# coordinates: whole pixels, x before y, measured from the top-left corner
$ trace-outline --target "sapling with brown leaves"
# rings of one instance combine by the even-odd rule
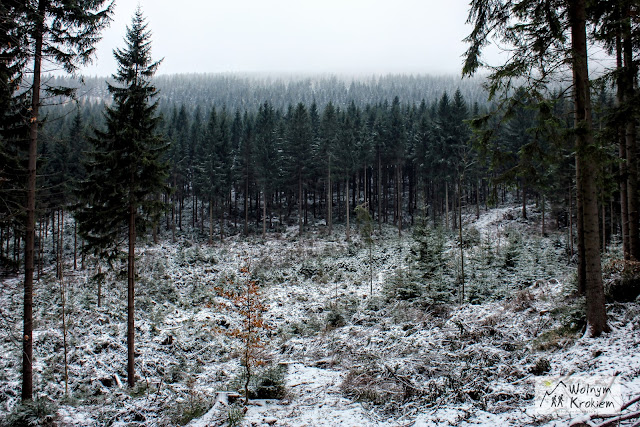
[[[264,340],[266,332],[272,328],[265,321],[263,317],[266,307],[258,282],[252,278],[248,261],[240,269],[238,278],[236,282],[228,280],[226,289],[219,287],[215,288],[217,294],[226,299],[223,308],[227,311],[240,317],[241,323],[235,328],[221,330],[224,334],[238,341],[240,345],[241,355],[241,362],[245,371],[245,382],[244,386],[245,398],[245,404],[249,402],[249,384],[256,367],[264,365],[266,361],[266,356],[264,348]]]

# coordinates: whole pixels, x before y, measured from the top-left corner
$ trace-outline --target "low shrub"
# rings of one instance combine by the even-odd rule
[[[5,421],[7,423],[0,422],[0,425],[4,425],[14,427],[31,427],[35,426],[44,427],[54,427],[58,418],[57,411],[57,406],[53,403],[45,399],[35,399],[35,400],[23,402],[16,406],[12,412],[7,417]]]

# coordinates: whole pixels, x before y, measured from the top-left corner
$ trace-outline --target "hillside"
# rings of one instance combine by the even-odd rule
[[[101,307],[97,307],[96,265],[90,261],[86,270],[72,271],[71,246],[67,246],[66,272],[68,331],[69,397],[64,396],[64,359],[59,280],[48,269],[35,286],[34,382],[39,402],[51,403],[41,411],[52,414],[56,425],[71,426],[180,425],[203,426],[232,424],[297,426],[416,425],[562,425],[568,420],[537,415],[533,407],[533,382],[538,374],[618,375],[626,401],[640,393],[640,343],[639,302],[609,304],[608,310],[613,331],[597,339],[583,338],[582,301],[572,295],[573,266],[567,258],[564,233],[539,237],[536,208],[531,204],[528,222],[518,218],[518,207],[499,207],[465,219],[466,290],[470,303],[456,304],[459,248],[452,233],[441,232],[443,264],[431,279],[424,279],[424,267],[416,258],[419,227],[398,238],[396,229],[390,227],[374,233],[372,294],[369,283],[369,250],[356,232],[351,244],[344,241],[344,227],[328,237],[320,224],[300,238],[295,227],[263,239],[233,236],[210,247],[182,236],[174,244],[167,240],[140,248],[136,306],[136,365],[140,378],[134,390],[123,388],[126,371],[126,279],[113,274],[106,264]],[[250,388],[257,395],[244,415],[241,406],[216,403],[216,391],[242,391],[241,346],[227,331],[242,325],[242,318],[225,308],[229,303],[218,288],[233,288],[244,283],[243,266],[259,284],[265,309],[263,364]],[[20,277],[4,278],[0,309],[3,325],[1,338],[0,417],[10,424],[19,395],[19,350],[21,287]]]

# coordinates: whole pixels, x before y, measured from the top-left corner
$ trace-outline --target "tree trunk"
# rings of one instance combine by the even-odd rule
[[[81,268],[83,271],[86,267],[86,256],[84,248],[84,240],[82,240],[81,243]]]
[[[577,290],[579,295],[586,295],[586,272],[584,240],[584,219],[582,187],[582,171],[579,167],[578,157],[576,154],[576,228],[577,250],[578,261],[577,272],[578,287]]]
[[[478,220],[480,216],[480,185],[479,181],[476,185],[476,219]]]
[[[176,204],[177,196],[173,196],[172,199],[173,200],[172,205],[171,225],[172,235],[172,243],[175,243],[176,239],[176,215],[177,217]],[[176,179],[174,175],[174,188],[176,188]]]
[[[397,184],[398,216],[398,236],[401,237],[402,235],[403,217],[402,219],[403,213],[402,207],[403,203],[403,178],[402,167],[399,161],[397,166],[396,177]]]
[[[363,200],[364,206],[366,206],[369,210],[368,205],[369,207],[368,200],[368,180],[367,167],[365,164],[363,175],[364,173],[363,180]]]
[[[62,325],[63,341],[64,363],[64,373],[65,395],[68,395],[68,353],[67,334],[66,311],[66,292],[65,283],[63,278],[61,275],[60,280],[61,313]]]
[[[43,223],[41,218],[38,225],[38,240],[36,245],[33,250],[38,253],[37,262],[37,279],[39,280],[41,275],[43,271],[43,256],[44,252],[43,247]],[[3,239],[0,235],[0,258],[3,256],[2,251],[2,243]],[[35,259],[33,263],[36,263]],[[75,265],[75,258],[74,263]],[[34,267],[35,270],[35,264]]]
[[[542,236],[544,237],[546,234],[545,222],[546,204],[545,197],[543,194],[542,199]]]
[[[381,158],[380,147],[378,147],[377,157],[378,163],[377,184],[378,184],[377,188],[378,210],[378,221],[379,231],[381,231],[382,217],[382,198],[381,165]]]
[[[56,211],[58,216],[57,229],[57,243],[56,266],[56,277],[61,280],[62,279],[62,275],[63,251],[63,237],[64,215],[64,209],[60,209]]]
[[[97,307],[101,307],[102,301],[102,273],[101,265],[99,263],[98,266],[98,277],[97,298]]]
[[[178,213],[178,227],[181,232],[183,231],[182,226],[183,213],[184,203],[184,196],[182,193],[179,198]],[[183,190],[184,192],[184,186],[181,190],[181,194]]]
[[[602,204],[602,213],[601,217],[602,225],[602,243],[601,250],[604,254],[606,251],[606,205],[603,199]]]
[[[522,189],[522,218],[526,220],[527,218],[527,210],[526,206],[527,202],[527,190],[525,186],[523,184]]]
[[[244,203],[244,235],[247,236],[248,234],[248,225],[249,207],[247,202],[248,200],[248,192],[249,192],[248,188],[249,184],[248,182],[248,178],[245,177],[245,182]]]
[[[220,233],[220,241],[224,243],[224,198],[222,197],[221,196],[219,213],[220,215],[220,223],[219,227]]]
[[[299,235],[302,235],[303,231],[303,224],[302,203],[302,198],[303,194],[302,189],[303,188],[302,183],[302,175],[301,171],[299,171],[298,178],[298,215],[299,231]]]
[[[193,196],[192,194],[192,229],[195,229],[195,225],[197,220],[197,199],[194,194]]]
[[[346,213],[346,239],[349,243],[350,239],[350,216],[349,195],[349,178],[345,178],[345,191]]]
[[[266,237],[266,212],[267,200],[266,193],[263,192],[263,215],[262,224],[263,228],[262,233],[262,238],[265,239]]]
[[[569,210],[568,214],[569,230],[569,241],[570,255],[570,259],[573,258],[574,252],[574,246],[573,223],[573,202],[572,191],[570,187],[569,189]]]
[[[356,170],[356,174],[354,180],[354,184],[352,192],[352,201],[351,205],[355,207],[359,203],[357,203],[359,199],[359,171]]]
[[[592,130],[590,92],[588,72],[586,29],[586,0],[574,0],[569,3],[569,18],[571,26],[571,37],[573,56],[573,69],[576,139],[576,160],[580,183],[579,187],[582,198],[583,211],[582,225],[584,229],[584,249],[587,310],[586,308],[587,326],[586,336],[596,337],[609,330],[605,306],[604,291],[602,282],[601,261],[599,247],[599,234],[597,192],[595,180],[596,174]]]
[[[445,182],[445,226],[448,231],[449,228],[449,211],[448,184],[449,183]]]
[[[26,217],[25,232],[24,292],[23,307],[23,340],[22,363],[22,391],[21,395],[22,401],[32,400],[33,390],[33,368],[32,364],[33,348],[33,285],[34,263],[36,191],[36,177],[37,143],[38,139],[41,75],[42,51],[44,32],[44,19],[47,2],[43,0],[39,0],[38,7],[39,18],[33,33],[35,43],[30,128],[27,170],[28,168]]]
[[[629,240],[629,251],[630,259],[635,261],[640,260],[640,239],[638,203],[638,174],[636,144],[636,135],[635,116],[630,113],[625,115],[626,120],[625,129],[627,169],[628,224]],[[630,6],[627,4],[624,11],[624,19],[622,20],[623,34],[623,41],[622,39],[623,50],[624,68],[623,72],[624,78],[624,99],[626,104],[631,103],[635,96],[634,83],[636,75],[636,68],[633,62],[633,50],[631,30],[631,13]]]
[[[328,160],[327,187],[327,212],[328,232],[330,236],[332,233],[332,211],[333,207],[332,202],[333,196],[332,192],[331,169],[331,159],[330,155]]]
[[[465,287],[464,259],[463,229],[461,211],[462,213],[462,195],[461,178],[459,178],[458,187],[458,206],[458,213],[459,217],[458,226],[460,247],[461,271],[460,283],[461,289],[460,300],[460,304],[464,303]]]
[[[73,269],[77,271],[77,220],[76,222],[74,217],[74,245],[73,264]]]
[[[213,202],[212,198],[210,198],[209,203],[209,237],[208,244],[211,245],[213,244]]]
[[[135,339],[135,327],[134,323],[135,315],[134,309],[135,285],[135,249],[136,229],[135,227],[136,213],[135,207],[132,203],[129,207],[128,242],[128,283],[127,306],[127,349],[128,353],[127,368],[128,383],[131,388],[135,385],[134,345]]]
[[[628,205],[627,182],[627,166],[626,129],[618,129],[619,155],[620,160],[619,165],[619,178],[621,217],[621,229],[623,249],[623,257],[626,261],[630,259],[629,224]],[[616,50],[617,66],[618,70],[622,70],[623,66],[622,37],[620,29],[616,35]],[[624,103],[624,90],[625,86],[624,79],[624,74],[620,73],[617,80],[617,104],[620,108]]]
[[[308,189],[305,188],[303,192],[304,200],[304,210],[303,208],[304,214],[304,224],[305,228],[307,227],[308,223]]]

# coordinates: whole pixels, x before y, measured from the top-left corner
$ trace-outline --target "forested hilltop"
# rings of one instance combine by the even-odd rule
[[[191,112],[195,107],[226,106],[231,112],[237,109],[255,111],[267,100],[277,109],[285,109],[288,105],[300,102],[307,104],[314,102],[321,108],[331,101],[336,106],[345,107],[352,102],[361,107],[389,101],[398,96],[403,103],[418,104],[423,100],[430,102],[440,97],[444,91],[453,94],[458,88],[468,102],[483,105],[487,104],[487,93],[482,87],[483,77],[478,77],[462,79],[459,75],[384,75],[358,76],[340,75],[250,74],[235,73],[231,74],[191,74],[161,75],[153,77],[153,85],[159,89],[158,97],[162,110],[169,108],[174,104],[183,105]],[[106,85],[110,77],[83,76],[81,80],[60,76],[49,79],[51,86],[78,87],[78,96],[85,102],[101,102],[110,100]]]

